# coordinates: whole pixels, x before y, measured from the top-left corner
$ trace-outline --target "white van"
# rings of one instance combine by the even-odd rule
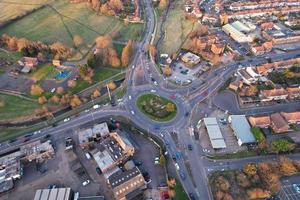
[[[91,157],[90,153],[86,152],[85,155],[88,160],[92,159],[91,158]]]

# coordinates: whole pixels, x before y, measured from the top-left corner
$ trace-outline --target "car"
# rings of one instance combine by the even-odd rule
[[[142,161],[134,161],[134,164],[137,166],[139,166],[143,164]]]
[[[66,122],[70,120],[70,118],[67,118],[62,121],[65,122]]]
[[[189,116],[189,112],[186,112],[185,115],[187,118]]]
[[[188,146],[188,150],[192,151],[193,149],[192,145],[190,143]]]
[[[132,68],[133,69],[136,67],[133,65]]]
[[[156,90],[152,90],[154,89],[150,90],[150,92],[155,93],[156,93]]]
[[[128,98],[130,101],[132,99],[131,95],[129,95]]]
[[[157,81],[154,81],[154,85],[158,86],[156,85],[158,85]]]
[[[9,140],[9,143],[13,143],[17,141],[17,139],[13,139]]]
[[[132,110],[131,109],[131,114],[134,115],[136,113]]]
[[[46,139],[47,139],[51,137],[51,136],[52,135],[48,134],[43,137]]]
[[[41,130],[37,130],[39,131],[35,131],[33,134],[35,135],[41,133]]]
[[[87,109],[83,112],[87,112],[86,113],[90,111],[91,110]]]
[[[186,178],[186,176],[184,172],[180,171],[179,174],[182,180],[185,180]]]
[[[189,193],[189,196],[190,200],[196,200],[196,199],[193,193]]]
[[[25,138],[23,141],[24,143],[30,140],[30,138]]]
[[[97,109],[100,108],[100,105],[96,104],[93,106],[93,109]]]
[[[102,173],[102,172],[100,168],[98,167],[96,167],[96,171],[100,176]]]
[[[48,189],[54,189],[58,187],[54,184],[50,184],[48,187]]]
[[[82,185],[85,186],[89,184],[90,182],[90,180],[87,180],[83,182]]]
[[[176,170],[179,170],[180,168],[178,164],[179,163],[175,163],[175,166]]]
[[[51,93],[54,93],[56,90],[56,88],[52,88],[51,91]]]
[[[92,159],[91,158],[91,156],[89,152],[86,152],[85,155],[88,160]]]
[[[176,156],[174,154],[172,157],[173,161],[176,161]]]
[[[300,185],[298,184],[293,184],[293,186],[296,191],[296,192],[300,194]]]
[[[159,157],[155,157],[155,161],[159,161]]]
[[[156,160],[155,160],[154,164],[156,165],[160,164],[160,162]]]

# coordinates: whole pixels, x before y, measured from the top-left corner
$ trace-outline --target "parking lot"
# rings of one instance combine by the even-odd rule
[[[282,200],[299,200],[300,198],[300,191],[297,192],[296,188],[292,185],[295,184],[297,184],[299,187],[300,189],[300,175],[296,176],[289,177],[287,178],[282,181],[281,182],[281,189],[279,193],[278,192],[278,197]]]
[[[74,158],[74,154],[65,151],[64,141],[62,140],[61,142],[54,144],[56,153],[54,158],[48,160],[39,167],[43,169],[43,171],[39,171],[37,165],[33,162],[25,165],[23,171],[24,169],[24,174],[21,180],[17,181],[14,189],[9,192],[5,194],[0,196],[0,200],[32,200],[34,196],[37,189],[44,189],[49,188],[50,185],[56,185],[56,187],[68,187],[72,188],[76,192],[80,192],[80,195],[86,196],[95,195],[100,195],[99,189],[101,184],[93,182],[86,186],[82,186],[82,182],[90,178],[88,176],[86,173],[80,176],[73,172],[71,168],[71,162]]]

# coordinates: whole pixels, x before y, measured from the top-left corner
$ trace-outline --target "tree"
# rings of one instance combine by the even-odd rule
[[[165,155],[161,155],[160,158],[160,165],[163,166],[165,165],[166,161],[165,157],[163,156]]]
[[[95,89],[92,94],[91,96],[92,98],[96,98],[100,96],[101,94],[99,90],[97,89]]]
[[[76,81],[72,80],[68,80],[67,84],[69,88],[73,88],[76,87],[77,83],[76,85]]]
[[[71,96],[68,94],[66,94],[62,96],[60,100],[60,101],[62,105],[66,105],[70,103]]]
[[[99,49],[106,49],[110,47],[112,47],[112,39],[110,37],[106,36],[100,36],[96,38],[96,47]]]
[[[248,178],[244,173],[239,171],[239,172],[236,173],[236,180],[238,184],[239,185],[244,188],[246,188],[252,185],[251,184],[251,183]]]
[[[37,84],[33,84],[31,87],[31,89],[30,94],[34,96],[38,96],[42,94],[44,91],[41,86]]]
[[[116,84],[112,81],[110,81],[107,85],[110,90],[115,90],[116,88]]]
[[[122,66],[126,67],[124,66],[128,66],[130,60],[131,54],[132,56],[132,51],[133,49],[132,40],[129,40],[124,48],[123,47],[121,59],[122,65]]]
[[[116,50],[113,48],[108,48],[108,50],[106,56],[107,56],[106,59],[108,60],[108,64],[109,64],[113,67],[119,67],[121,64],[120,59],[118,57]]]
[[[18,40],[17,43],[17,50],[20,51],[24,48],[28,47],[30,45],[30,41],[24,38],[22,38]]]
[[[88,73],[88,66],[85,64],[81,65],[79,65],[79,74],[81,78],[84,78]]]
[[[87,65],[92,68],[95,68],[100,66],[101,65],[102,65],[101,59],[99,55],[96,55],[92,53],[89,53],[87,61]]]
[[[174,104],[169,102],[170,103],[167,103],[166,107],[166,111],[169,112],[174,112],[175,110],[175,105]]]
[[[112,9],[118,11],[120,11],[124,9],[124,8],[123,4],[121,0],[110,0],[109,4]]]
[[[81,105],[82,103],[82,101],[80,99],[77,95],[73,95],[70,100],[70,104],[72,108],[75,108]]]
[[[58,88],[57,86],[56,93],[60,95],[64,93],[64,88],[60,86]]]
[[[56,104],[60,102],[60,98],[56,95],[52,96],[49,100],[51,103],[55,103]]]
[[[244,165],[243,170],[244,173],[249,176],[253,176],[257,174],[257,168],[255,164],[249,164],[251,163]]]
[[[8,42],[7,45],[8,49],[12,51],[16,51],[17,49],[17,41],[18,41],[16,37],[11,37]]]
[[[288,140],[282,139],[278,139],[280,140],[276,140],[271,143],[271,147],[272,151],[276,152],[277,153],[285,152],[289,152],[295,149],[295,144],[290,143]]]
[[[297,169],[294,165],[293,163],[289,158],[285,157],[284,158],[283,156],[279,158],[279,160],[280,170],[283,176],[289,176],[293,175],[297,173]]]
[[[265,199],[271,196],[271,195],[270,191],[262,189],[263,188],[255,188],[247,190],[247,193],[248,197],[250,200],[255,199]]]
[[[169,0],[160,0],[159,4],[159,8],[162,10],[166,9],[169,3]]]
[[[46,97],[44,96],[42,96],[38,98],[38,102],[41,104],[45,104],[47,101]]]
[[[157,53],[156,47],[154,45],[150,44],[148,44],[147,47],[148,53],[149,51],[150,56],[155,57]]]
[[[170,66],[165,66],[167,67],[164,67],[163,73],[167,76],[171,76],[172,72],[172,70]]]
[[[76,48],[78,48],[81,44],[82,46],[83,40],[79,35],[75,35],[73,38],[73,43]]]

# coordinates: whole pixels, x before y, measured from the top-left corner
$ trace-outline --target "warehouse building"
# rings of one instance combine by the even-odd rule
[[[204,122],[207,129],[208,134],[213,148],[215,149],[226,148],[226,145],[224,139],[217,122],[216,118],[204,118]]]
[[[238,143],[241,147],[241,145],[255,143],[256,141],[251,131],[250,125],[249,124],[245,116],[246,115],[230,115],[228,119],[229,123],[231,123],[231,127],[238,141]]]

